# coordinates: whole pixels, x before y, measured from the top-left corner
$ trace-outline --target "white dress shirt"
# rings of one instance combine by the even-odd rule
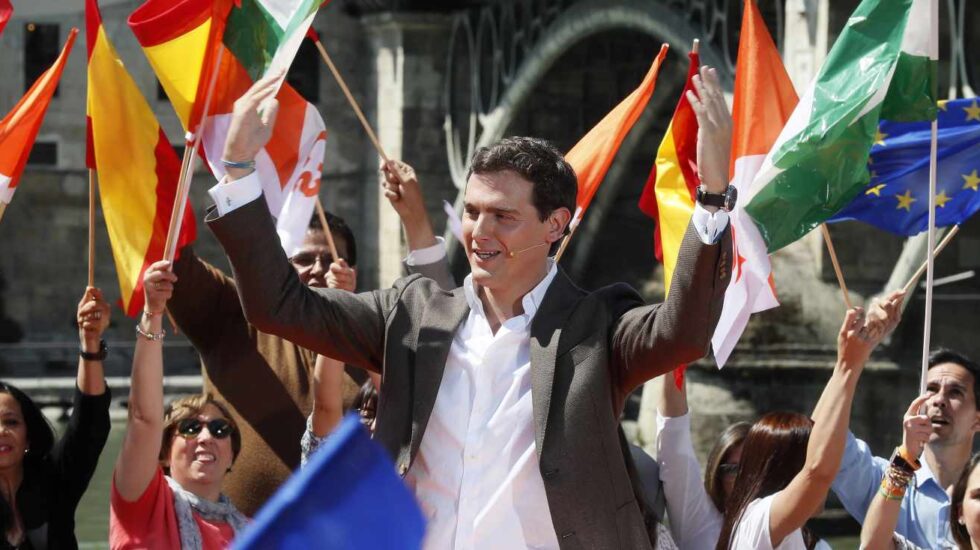
[[[708,495],[702,480],[700,464],[695,454],[692,442],[689,413],[675,418],[657,414],[657,459],[659,466],[659,475],[662,482],[671,532],[674,540],[680,550],[697,550],[714,548],[721,533],[723,518]],[[668,380],[663,383],[673,383]]]
[[[533,318],[557,272],[553,262],[548,274],[522,301],[524,313],[503,322],[495,335],[492,331],[471,276],[466,277],[463,287],[471,311],[453,338],[439,391],[415,460],[405,480],[413,490],[428,521],[425,547],[430,549],[463,548],[558,548],[539,465],[531,398],[530,330]]]
[[[546,277],[521,300],[524,313],[503,322],[496,333],[492,332],[471,275],[466,277],[462,287],[471,312],[454,336],[436,400],[417,455],[405,479],[414,492],[428,522],[425,547],[429,549],[485,549],[512,548],[557,549],[559,545],[550,514],[536,447],[531,394],[530,325],[558,269],[552,260]],[[262,187],[255,173],[230,183],[220,183],[209,190],[220,217],[260,196]],[[715,243],[727,227],[728,217],[724,211],[710,213],[697,204],[692,219],[700,239],[707,244]],[[412,252],[407,259],[409,266],[438,261],[445,253],[445,243],[440,239],[435,246]]]

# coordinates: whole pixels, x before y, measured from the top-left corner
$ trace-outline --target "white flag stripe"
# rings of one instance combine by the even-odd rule
[[[12,178],[4,174],[0,174],[0,202],[7,204],[9,204],[16,189],[10,187]]]

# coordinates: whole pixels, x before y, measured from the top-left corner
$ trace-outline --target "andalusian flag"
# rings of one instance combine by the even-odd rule
[[[938,37],[931,35],[930,0],[864,0],[855,11],[837,40],[818,76],[803,96],[744,197],[747,212],[753,218],[771,253],[798,239],[833,215],[867,187],[869,180],[867,166],[870,148],[877,140],[878,123],[881,118],[899,121],[935,119]]]
[[[578,225],[601,183],[626,135],[641,115],[653,94],[659,70],[669,48],[665,43],[661,48],[652,65],[639,87],[630,94],[581,139],[565,156],[566,161],[574,168],[578,179],[577,207],[570,224],[572,231]]]
[[[150,264],[163,258],[166,238],[174,203],[181,162],[155,117],[151,108],[126,70],[104,29],[96,0],[86,0],[86,26],[88,58],[88,89],[89,167],[98,170],[103,214],[109,235],[118,277],[123,308],[127,315],[136,316],[142,311],[144,300],[142,282],[144,271]],[[196,227],[192,210],[187,207],[184,214],[177,250],[196,239]]]
[[[697,74],[699,66],[699,54],[691,51],[685,85],[656,156],[655,162],[639,201],[640,210],[655,220],[655,256],[664,264],[665,296],[669,290],[680,247],[694,210],[696,188],[699,184],[697,173],[697,147],[698,125],[696,116],[686,97],[686,91],[694,91],[692,77]]]
[[[38,78],[27,92],[0,123],[0,218],[12,198],[38,133],[48,106],[58,85],[64,67],[74,43],[78,30],[72,27],[65,45],[55,63]]]
[[[194,113],[208,96],[207,89],[213,74],[216,82],[208,108],[208,117],[201,126],[203,153],[213,173],[220,178],[225,172],[220,160],[235,101],[260,77],[291,63],[321,2],[317,0],[241,0],[237,6],[228,6],[228,0],[218,0],[213,8],[210,0],[149,0],[130,16],[130,26],[144,49],[186,129],[194,129]],[[280,106],[277,123],[270,141],[255,159],[265,198],[272,214],[277,220],[277,228],[284,248],[289,255],[300,245],[312,214],[320,183],[326,135],[325,126],[317,110],[287,84],[283,84],[277,96]],[[219,39],[214,38],[214,28],[220,28]],[[191,61],[174,62],[182,56]]]
[[[733,106],[733,138],[729,178],[741,196],[747,195],[751,183],[798,102],[798,97],[754,0],[746,0],[744,9],[739,44]],[[722,313],[712,340],[714,356],[719,367],[723,367],[746,327],[751,314],[778,306],[767,248],[757,228],[745,211],[742,197],[728,217],[733,232],[734,262],[731,281],[726,292]]]

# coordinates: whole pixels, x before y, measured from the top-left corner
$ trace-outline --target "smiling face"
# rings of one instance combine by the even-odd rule
[[[482,288],[507,295],[509,290],[523,295],[547,274],[547,257],[551,243],[560,239],[571,215],[567,208],[560,208],[550,213],[542,220],[539,212],[532,202],[532,184],[514,171],[505,170],[491,173],[473,173],[468,180],[464,198],[463,239],[474,282]]]
[[[951,446],[960,445],[972,445],[974,435],[980,428],[980,417],[974,395],[974,377],[967,369],[957,363],[941,363],[929,369],[927,375],[927,392],[930,396],[926,403],[926,415],[931,419],[933,432],[929,440],[929,445]]]
[[[168,460],[171,475],[182,487],[193,492],[202,487],[220,487],[224,477],[230,468],[234,458],[231,436],[217,439],[206,426],[195,436],[186,438],[175,431],[172,440]],[[217,407],[209,403],[194,418],[204,423],[217,418],[227,419]]]
[[[27,428],[22,409],[19,403],[14,396],[8,393],[0,393],[0,470],[23,467],[24,455],[29,446]]]

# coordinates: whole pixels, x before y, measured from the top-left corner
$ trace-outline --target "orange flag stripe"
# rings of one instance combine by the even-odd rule
[[[54,64],[42,74],[21,99],[0,123],[0,202],[9,203],[14,193],[44,118],[47,109],[60,80],[64,66],[71,51],[79,30],[72,27],[64,47]]]
[[[88,109],[95,163],[98,167],[102,208],[113,252],[124,310],[131,316],[138,315],[143,307],[142,276],[147,266],[163,257],[163,251],[179,175],[180,161],[145,99],[124,67],[101,24],[95,0],[87,0],[86,10],[89,49],[88,82]],[[196,231],[192,210],[187,208],[179,246],[193,240]]]
[[[668,51],[668,45],[664,43],[640,86],[611,111],[576,144],[564,157],[575,170],[578,178],[577,210],[572,224],[577,223],[587,209],[597,191],[625,137],[643,111],[653,94],[659,71]]]

